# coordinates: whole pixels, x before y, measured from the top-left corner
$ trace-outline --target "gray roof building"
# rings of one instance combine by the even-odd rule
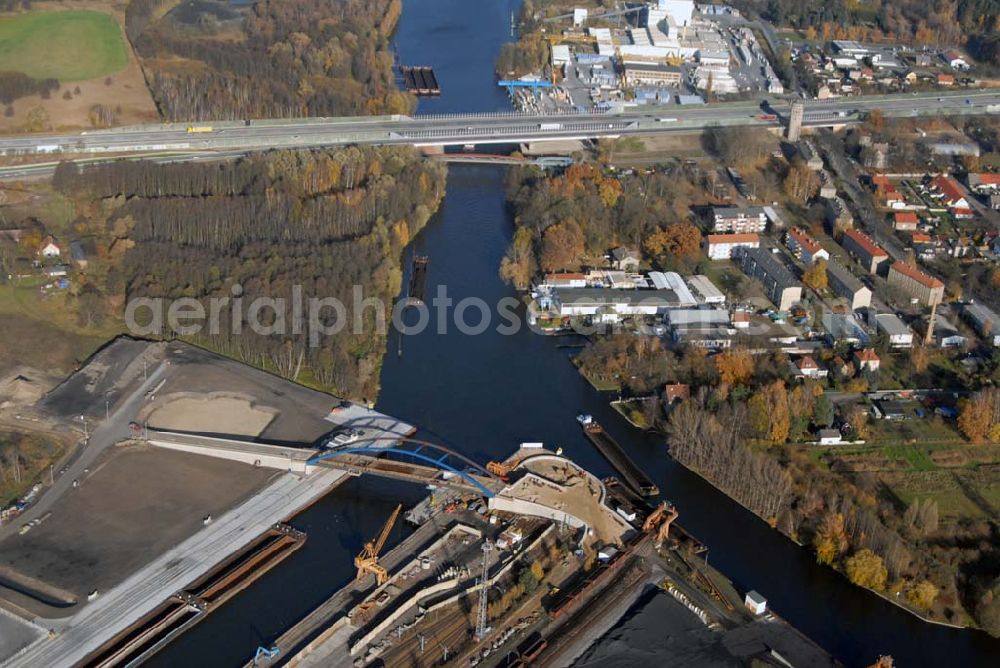
[[[853,311],[871,305],[872,291],[846,268],[834,259],[830,259],[827,264],[828,287],[838,296],[848,300]]]
[[[802,288],[797,280],[786,267],[766,248],[741,248],[739,255],[740,264],[744,273],[760,282],[764,289],[765,293],[780,311],[788,311],[793,304],[801,299]]]

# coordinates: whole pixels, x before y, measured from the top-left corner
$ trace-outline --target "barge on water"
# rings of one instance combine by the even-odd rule
[[[429,263],[429,257],[417,255],[413,258],[409,289],[409,298],[417,302],[424,303],[425,287],[427,267]]]
[[[81,668],[111,668],[115,666],[139,665],[266,573],[303,545],[307,535],[285,524],[276,524],[260,537],[238,552],[232,555],[184,590],[176,593],[143,617],[104,643],[77,665]]]
[[[608,461],[619,471],[625,482],[641,495],[646,497],[659,495],[659,489],[655,484],[631,459],[616,441],[589,415],[580,415],[577,419],[581,424],[587,437]]]
[[[422,66],[400,66],[399,69],[403,77],[404,85],[408,91],[418,96],[436,96],[440,95],[440,88],[432,67]]]

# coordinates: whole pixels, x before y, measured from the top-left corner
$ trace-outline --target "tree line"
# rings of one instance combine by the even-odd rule
[[[974,56],[989,63],[998,64],[998,22],[1000,7],[995,0],[947,0],[930,4],[917,0],[874,0],[862,3],[845,0],[736,0],[731,4],[743,10],[751,10],[779,26],[789,25],[809,32],[811,37],[821,36],[825,39],[849,39],[870,42],[896,41],[937,47],[968,45]]]
[[[353,285],[390,307],[401,286],[401,251],[439,205],[444,191],[444,166],[421,159],[414,150],[402,147],[354,148],[255,154],[225,165],[193,163],[182,166],[123,162],[78,169],[62,165],[54,178],[58,189],[75,199],[97,200],[113,248],[124,248],[101,289],[105,296],[195,298],[207,305],[211,297],[232,297],[233,286],[240,285],[245,304],[258,297],[291,299],[294,286],[300,286],[304,299],[335,297],[351,308]],[[374,399],[386,337],[375,328],[374,312],[366,312],[361,332],[349,327],[311,347],[305,330],[271,336],[250,332],[245,312],[237,322],[222,317],[219,332],[201,335],[200,343],[294,379],[309,381],[355,399]],[[329,327],[337,315],[325,312],[321,323]]]
[[[60,86],[59,81],[53,78],[41,80],[33,78],[21,72],[11,71],[0,71],[0,104],[9,105],[20,98],[33,95],[39,95],[45,97],[50,96],[52,91],[58,90]]]
[[[329,116],[411,112],[415,98],[397,89],[389,38],[400,10],[400,0],[262,0],[251,7],[241,25],[239,39],[221,39],[212,27],[177,26],[169,13],[162,18],[155,18],[164,0],[133,0],[126,14],[126,30],[145,66],[153,95],[165,120],[179,121],[208,119],[227,120],[261,117]]]

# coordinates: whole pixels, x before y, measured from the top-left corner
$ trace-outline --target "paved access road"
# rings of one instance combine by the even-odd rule
[[[128,438],[130,434],[129,424],[145,401],[145,392],[152,388],[163,377],[165,366],[162,362],[148,374],[147,378],[110,412],[107,419],[95,422],[92,418],[80,417],[87,420],[88,437],[64,472],[55,478],[53,485],[44,491],[39,500],[24,511],[16,520],[0,527],[0,541],[14,534],[24,525],[48,512],[51,508],[72,486],[73,481],[83,477],[85,470],[92,466],[103,451],[114,444]],[[81,420],[80,427],[85,426]]]
[[[277,522],[282,521],[299,509],[309,505],[349,474],[325,468],[303,478],[285,473],[259,494],[221,517],[173,549],[165,553],[67,620],[35,620],[40,624],[56,630],[53,638],[43,638],[6,664],[10,667],[61,666],[75,665],[109,638],[152,610],[169,597],[203,575],[228,556],[243,548]]]
[[[776,126],[780,122],[762,112],[762,105],[784,117],[790,104],[787,100],[772,99],[773,108],[763,100],[718,103],[692,107],[670,106],[625,110],[621,112],[545,115],[504,112],[470,115],[319,118],[134,126],[71,134],[25,135],[0,138],[0,155],[43,154],[57,157],[61,154],[161,154],[171,152],[195,155],[216,152],[250,151],[277,148],[332,146],[350,144],[400,144],[424,146],[495,143],[616,136],[678,130],[691,131],[713,126]],[[888,117],[973,113],[986,113],[994,104],[1000,110],[1000,93],[986,90],[855,97],[821,101],[806,101],[805,125],[833,125],[858,121],[858,114],[878,108]]]

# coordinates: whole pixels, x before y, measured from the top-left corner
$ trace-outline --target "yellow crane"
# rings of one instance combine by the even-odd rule
[[[355,558],[354,562],[357,569],[357,579],[360,580],[370,573],[375,575],[377,584],[382,586],[388,579],[388,572],[378,562],[378,557],[401,510],[402,505],[398,504],[394,511],[387,520],[377,538],[373,541],[366,542],[362,550]]]
[[[669,530],[672,523],[678,516],[677,510],[671,505],[664,501],[648,516],[643,525],[643,530],[648,533],[656,533],[655,545],[659,547],[669,538]]]

